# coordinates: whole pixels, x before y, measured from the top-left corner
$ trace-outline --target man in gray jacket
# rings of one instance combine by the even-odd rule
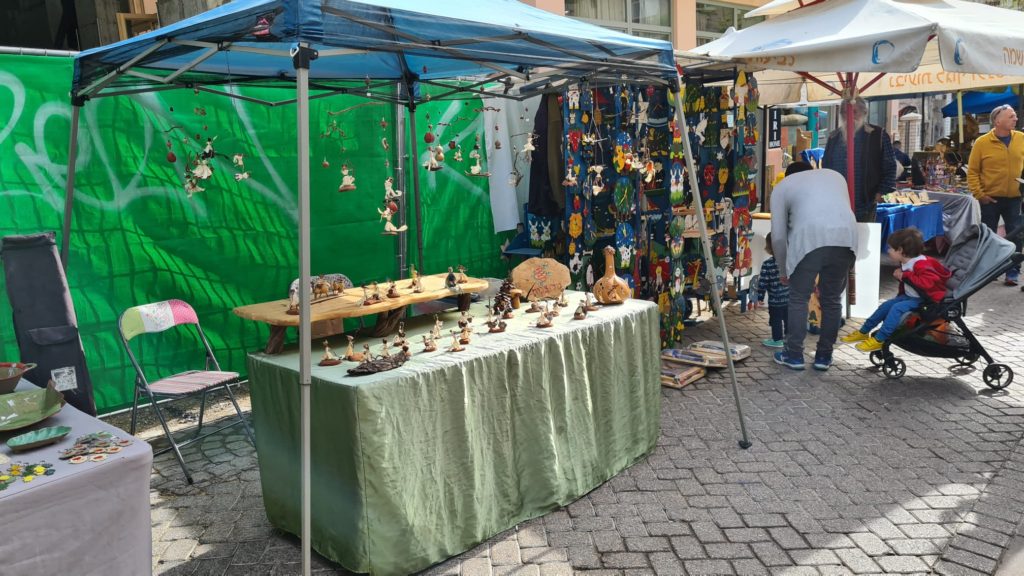
[[[819,370],[826,370],[832,365],[832,354],[841,319],[841,294],[845,290],[849,271],[854,263],[858,236],[856,220],[850,205],[846,182],[838,172],[828,169],[814,170],[807,162],[792,162],[787,169],[786,176],[773,190],[771,196],[771,230],[774,255],[784,283],[789,283],[790,293],[787,325],[789,329],[784,350],[774,354],[775,361],[792,369],[804,370],[803,342],[807,333],[808,302],[817,278],[822,314],[820,333],[813,366]]]

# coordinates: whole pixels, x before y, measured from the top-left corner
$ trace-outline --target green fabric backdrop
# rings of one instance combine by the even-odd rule
[[[270,107],[214,95],[175,90],[91,101],[83,108],[68,276],[99,411],[106,412],[130,405],[133,375],[117,337],[116,320],[122,310],[136,304],[178,297],[193,303],[224,368],[245,372],[245,353],[263,346],[268,328],[236,318],[230,311],[235,306],[286,297],[290,282],[297,276],[297,222],[295,106]],[[397,275],[397,239],[379,234],[384,229],[376,210],[384,195],[384,179],[395,171],[394,107],[353,96],[337,96],[311,101],[312,273],[342,272],[358,284]],[[68,99],[73,61],[55,57],[0,56],[0,204],[2,236],[61,229],[71,109]],[[449,156],[448,167],[436,173],[420,169],[424,222],[424,273],[435,273],[461,262],[475,275],[504,275],[507,265],[498,258],[505,235],[494,235],[486,180],[464,176],[475,135],[484,129],[474,101],[431,102],[417,108],[421,164],[424,152],[423,132],[430,122]],[[192,341],[174,332],[142,340],[141,359],[159,375],[198,365],[202,360]],[[188,198],[182,185],[187,150],[198,151],[208,137],[215,137],[214,175],[200,184],[207,190]],[[0,362],[19,359],[5,287],[0,303]],[[338,194],[343,161],[352,168],[358,190]],[[231,157],[242,153],[250,178],[236,182]],[[287,91],[248,89],[243,93],[279,101],[291,96]],[[465,162],[456,166],[446,143],[453,139],[462,144]],[[408,211],[410,260],[416,258],[411,192]],[[177,160],[173,165],[167,158],[169,140]],[[344,134],[328,130],[333,120]],[[384,136],[391,146],[386,153],[380,141]]]

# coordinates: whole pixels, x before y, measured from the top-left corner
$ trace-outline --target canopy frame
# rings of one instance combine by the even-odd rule
[[[686,125],[682,105],[683,84],[671,57],[671,45],[660,47],[640,46],[654,41],[622,35],[618,47],[628,50],[618,54],[596,40],[574,38],[607,55],[601,59],[558,46],[520,30],[485,38],[429,41],[386,25],[366,21],[359,23],[395,36],[395,41],[364,50],[340,45],[319,50],[299,39],[288,52],[228,42],[217,42],[161,37],[161,29],[124,42],[79,54],[76,58],[76,76],[72,91],[72,123],[61,253],[65,268],[68,261],[80,110],[89,99],[181,88],[226,96],[268,106],[296,104],[298,169],[298,229],[299,287],[310,284],[310,215],[309,100],[354,91],[347,87],[333,89],[318,78],[312,80],[309,73],[315,60],[375,52],[399,53],[400,74],[374,77],[403,85],[394,98],[372,97],[408,107],[414,164],[416,157],[415,118],[416,97],[415,82],[427,82],[410,72],[406,50],[411,48],[437,58],[468,61],[497,72],[491,78],[495,91],[488,90],[487,80],[463,91],[477,95],[522,99],[539,92],[559,90],[559,83],[575,80],[584,83],[598,79],[609,82],[632,83],[646,82],[667,86],[677,94],[676,117],[681,127]],[[302,497],[301,536],[303,575],[311,573],[311,520],[310,417],[311,364],[310,293],[299,289],[299,365]],[[227,80],[191,80],[185,76],[224,50],[276,57],[289,56],[294,69],[294,77],[281,72],[273,76],[238,75],[227,73]],[[527,41],[565,55],[565,59],[522,55],[523,63],[484,61],[460,47],[503,38]],[[156,40],[154,44],[83,87],[78,86],[80,62],[103,52],[113,52],[130,44]],[[296,98],[272,102],[227,91],[213,90],[213,86],[245,84],[271,80],[294,85]],[[720,296],[712,290],[742,435],[739,446],[750,447]],[[202,50],[198,55],[163,76],[153,71],[166,69],[146,60],[168,44]],[[412,166],[419,261],[422,266],[422,221],[417,166]],[[688,138],[684,138],[695,210],[703,209],[696,177],[696,169]],[[698,218],[707,274],[714,283],[713,256],[705,222]],[[260,5],[257,0],[247,3],[227,4],[208,13],[211,20],[237,10],[250,10]],[[126,75],[149,83],[130,87],[110,85]],[[328,16],[361,20],[325,4],[322,9]],[[512,78],[531,83],[510,94]],[[196,28],[205,14],[183,21]],[[299,5],[308,0],[276,0],[284,4]],[[518,10],[539,10],[522,4],[509,3]],[[310,87],[324,89],[327,93],[310,95]],[[387,0],[362,0],[377,5]],[[660,62],[644,62],[655,55]],[[565,19],[566,23],[580,25],[579,21]],[[544,59],[542,64],[525,62]]]

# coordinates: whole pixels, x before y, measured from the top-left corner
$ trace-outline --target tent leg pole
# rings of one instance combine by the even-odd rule
[[[406,169],[407,165],[405,123],[406,125],[405,108],[400,104],[395,104],[395,150],[397,181],[400,182],[403,190],[408,190]],[[408,271],[408,242],[406,234],[399,234],[397,250],[398,262],[397,278],[404,279]],[[407,206],[406,197],[404,194],[398,198],[399,212],[399,227],[406,224],[407,218],[406,214]],[[400,95],[402,88],[402,84],[398,83],[397,91]]]
[[[422,273],[425,272],[423,257],[423,240],[422,217],[421,196],[419,179],[418,158],[418,149],[415,114],[415,106],[412,102],[413,95],[411,89],[409,92],[409,118],[411,150],[410,158],[411,169],[413,184],[413,195],[415,216],[417,261],[418,271]]]
[[[310,275],[310,170],[309,147],[309,114],[308,87],[310,62],[316,58],[316,52],[303,43],[292,52],[296,71],[297,144],[298,160],[298,224],[299,238],[298,255],[300,271],[299,292],[300,303],[299,342],[299,380],[301,399],[300,425],[301,431],[301,537],[302,571],[304,576],[311,575],[311,473],[310,448],[311,376]]]
[[[958,127],[959,151],[962,157],[965,141],[964,134],[964,122],[962,100],[962,91],[957,91],[957,105]]]
[[[69,255],[70,233],[71,226],[78,145],[80,110],[85,101],[75,98],[72,104],[71,130],[65,195],[65,204],[63,218],[60,255],[63,268],[66,272]]]
[[[712,304],[717,315],[735,402],[741,434],[741,439],[738,444],[741,448],[746,449],[752,445],[748,436],[734,364],[721,300],[714,275],[713,254],[703,213],[703,203],[701,199],[695,163],[683,110],[684,92],[681,78],[677,74],[677,91],[675,113],[677,125],[682,135],[686,157],[687,168],[695,210],[698,215],[697,220],[704,257],[706,261],[706,273],[711,281]]]

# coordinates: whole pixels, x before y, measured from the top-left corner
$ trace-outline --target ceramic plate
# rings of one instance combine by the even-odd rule
[[[12,438],[7,441],[7,445],[15,452],[30,450],[36,448],[57,442],[71,431],[71,428],[66,426],[57,426],[38,429]]]
[[[8,431],[23,428],[39,422],[60,411],[65,402],[61,393],[51,386],[44,388],[16,392],[0,396],[0,431]]]

